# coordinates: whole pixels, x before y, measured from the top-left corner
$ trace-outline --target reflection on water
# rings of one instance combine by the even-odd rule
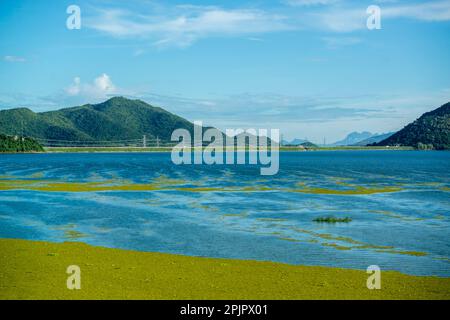
[[[279,261],[287,263],[362,268],[375,264],[385,270],[392,269],[414,274],[450,276],[450,200],[450,152],[356,151],[337,151],[333,152],[317,152],[281,153],[279,174],[275,176],[259,176],[259,167],[250,165],[218,166],[195,165],[177,166],[172,164],[169,153],[0,155],[0,237],[8,237],[57,241],[82,241],[96,245],[148,251],[158,251],[191,255]],[[322,216],[352,219],[347,223],[317,223],[312,220]]]

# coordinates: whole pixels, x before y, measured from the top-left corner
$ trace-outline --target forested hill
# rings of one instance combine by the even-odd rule
[[[34,140],[29,138],[24,138],[16,136],[8,136],[0,134],[0,152],[9,152],[13,153],[20,152],[40,152],[44,151],[41,145]]]
[[[450,101],[439,108],[424,114],[419,118],[388,138],[376,144],[382,146],[393,145],[412,146],[421,149],[436,149],[440,150],[445,149],[450,149]]]
[[[133,139],[140,139],[145,134],[149,139],[158,137],[163,141],[169,141],[172,133],[175,129],[182,128],[193,132],[193,124],[187,120],[173,114],[161,108],[152,106],[140,100],[132,100],[121,97],[115,97],[99,104],[88,104],[76,107],[62,109],[55,111],[36,113],[26,108],[13,109],[0,111],[0,134],[26,136],[43,139],[79,141],[107,141]]]

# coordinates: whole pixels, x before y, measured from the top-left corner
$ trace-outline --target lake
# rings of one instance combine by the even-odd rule
[[[280,172],[274,176],[261,176],[259,165],[173,165],[169,153],[102,153],[18,154],[0,155],[0,237],[57,241],[80,241],[99,246],[197,256],[276,261],[295,264],[365,269],[370,265],[378,265],[383,270],[397,270],[407,274],[450,276],[450,152],[388,151],[319,151],[315,152],[280,152]],[[320,223],[312,220],[327,216],[352,218],[349,223]]]

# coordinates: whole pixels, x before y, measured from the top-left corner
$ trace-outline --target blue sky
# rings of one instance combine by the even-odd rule
[[[24,106],[38,112],[87,103],[96,103],[115,95],[139,98],[192,120],[198,120],[222,128],[280,128],[286,139],[306,137],[315,142],[339,140],[351,131],[387,132],[397,130],[426,111],[436,108],[450,100],[450,0],[412,1],[379,0],[365,1],[335,0],[210,1],[86,0],[57,1],[51,0],[0,0],[0,109]],[[66,27],[67,7],[73,4],[81,8],[81,30],[70,30]],[[381,8],[381,30],[368,30],[366,9],[371,4]]]

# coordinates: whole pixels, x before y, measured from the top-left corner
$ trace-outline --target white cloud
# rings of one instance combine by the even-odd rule
[[[183,47],[191,44],[199,39],[208,37],[252,35],[291,29],[284,16],[254,9],[238,9],[228,10],[216,7],[206,6],[178,6],[165,16],[144,15],[116,9],[100,10],[98,16],[87,19],[86,26],[115,37],[140,37],[154,39],[153,43],[158,46],[165,46],[174,45]]]
[[[366,24],[367,16],[365,7],[361,7],[361,9],[332,9],[324,11],[313,13],[309,16],[309,20],[312,26],[323,30],[337,32],[349,32],[357,30],[366,29]]]
[[[408,5],[388,7],[384,9],[382,7],[382,15],[391,18],[398,18],[396,17],[410,18],[425,21],[446,21],[450,20],[450,1],[446,0],[447,1],[431,1],[424,3]]]
[[[102,75],[98,77],[94,80],[95,88],[100,90],[101,92],[106,93],[112,93],[115,91],[115,87],[112,82],[110,78],[107,74],[102,74]]]
[[[372,1],[364,2],[336,0],[282,0],[290,6],[281,6],[269,9],[242,8],[226,9],[215,6],[201,6],[187,5],[163,6],[150,12],[133,11],[113,8],[97,9],[92,16],[84,18],[85,26],[107,35],[119,38],[131,38],[144,40],[157,47],[187,47],[199,40],[211,37],[243,37],[249,39],[259,39],[258,36],[273,32],[304,30],[318,30],[336,32],[350,32],[367,29],[366,24],[368,16],[366,9]],[[382,20],[404,18],[422,21],[450,21],[450,0],[438,0],[418,2],[404,4],[398,1],[390,0],[374,0],[381,8]]]
[[[81,81],[79,77],[75,77],[73,80],[73,82],[70,86],[66,88],[66,91],[68,95],[73,96],[78,95],[80,92]]]
[[[15,56],[8,55],[3,57],[4,61],[11,62],[26,62],[26,59],[22,57],[16,56]]]
[[[366,13],[367,5],[360,5],[356,6],[340,6],[328,8],[318,11],[306,14],[306,18],[310,27],[336,32],[349,32],[366,29],[366,22],[369,15]],[[396,19],[401,18],[412,19],[422,21],[450,21],[450,1],[445,1],[429,1],[421,3],[415,3],[406,5],[402,5],[392,2],[379,3],[381,10],[381,19]]]
[[[108,75],[105,73],[101,75],[94,79],[93,83],[82,83],[80,77],[75,77],[71,85],[66,88],[65,91],[68,96],[75,97],[79,97],[90,100],[95,100],[104,99],[108,97],[117,93],[117,89],[113,83]]]

